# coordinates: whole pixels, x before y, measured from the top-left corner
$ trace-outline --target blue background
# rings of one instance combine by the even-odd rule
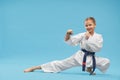
[[[120,57],[119,50],[120,50],[119,43],[120,39],[119,34],[120,34],[119,30],[120,24],[120,1],[118,0],[64,0],[0,0],[0,80],[9,80],[7,79],[14,80],[48,80],[81,80],[79,79],[86,80],[101,80],[105,79],[110,80],[120,80],[119,65],[119,55]],[[84,21],[88,16],[93,16],[96,20],[97,23],[96,32],[102,34],[104,39],[104,45],[101,51],[102,52],[97,53],[98,56],[109,58],[111,62],[110,68],[108,70],[106,74],[102,74],[100,71],[96,70],[97,74],[96,76],[90,76],[86,73],[82,72],[80,67],[69,69],[60,73],[53,74],[49,73],[44,73],[40,71],[36,71],[33,73],[26,73],[28,74],[23,73],[23,70],[28,67],[35,66],[33,65],[38,65],[55,60],[60,60],[68,57],[75,53],[76,51],[80,49],[79,46],[75,47],[69,46],[65,44],[64,39],[65,34],[68,28],[69,29],[73,29],[75,35],[76,34],[85,31],[84,26]]]

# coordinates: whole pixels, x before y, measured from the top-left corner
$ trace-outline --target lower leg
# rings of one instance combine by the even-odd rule
[[[24,72],[33,72],[34,70],[41,69],[41,66],[33,66],[35,67],[31,67],[24,70]]]

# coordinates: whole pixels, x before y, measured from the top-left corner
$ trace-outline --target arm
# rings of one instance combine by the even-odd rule
[[[79,34],[74,36],[71,35],[72,32],[72,30],[70,31],[71,33],[70,32],[69,34],[69,29],[66,34],[65,39],[66,43],[73,46],[77,46],[80,42],[82,38],[82,33]]]
[[[103,40],[102,35],[99,35],[95,36],[95,37],[91,39],[92,38],[89,38],[86,45],[94,52],[96,52],[100,51],[101,47],[102,49],[103,44]]]

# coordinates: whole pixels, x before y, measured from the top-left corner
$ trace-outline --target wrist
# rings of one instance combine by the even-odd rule
[[[73,34],[69,32],[65,33],[68,35],[72,35]]]

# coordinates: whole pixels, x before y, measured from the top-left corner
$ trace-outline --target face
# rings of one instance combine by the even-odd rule
[[[95,26],[96,26],[94,22],[92,22],[94,21],[89,19],[85,21],[85,27],[86,29],[89,33],[94,32]]]

